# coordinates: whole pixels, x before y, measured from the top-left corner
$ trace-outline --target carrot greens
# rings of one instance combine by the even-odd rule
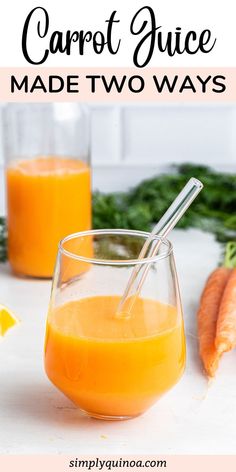
[[[226,243],[231,240],[236,240],[236,174],[221,173],[204,166],[199,166],[191,164],[184,164],[177,166],[172,166],[166,174],[162,174],[142,182],[128,192],[104,194],[95,191],[93,198],[93,224],[95,228],[115,228],[122,227],[130,229],[150,230],[152,226],[162,215],[187,181],[192,176],[200,179],[204,185],[204,189],[180,221],[178,225],[179,228],[188,228],[193,227],[213,233],[218,241]]]
[[[0,218],[0,262],[4,262],[6,259],[6,237],[7,239],[6,230],[6,223],[5,218],[1,217]]]
[[[231,269],[236,268],[236,241],[229,241],[226,245],[224,262],[224,266],[227,268]]]
[[[93,192],[93,227],[97,229],[106,228],[122,228],[144,230],[150,231],[151,227],[156,223],[190,177],[194,176],[202,181],[204,185],[204,189],[180,221],[178,227],[183,229],[192,227],[213,233],[218,241],[225,243],[236,240],[236,174],[218,172],[205,166],[191,164],[173,165],[164,173],[142,182],[127,192],[105,194],[98,192]],[[6,260],[6,232],[5,219],[0,217],[0,261]]]

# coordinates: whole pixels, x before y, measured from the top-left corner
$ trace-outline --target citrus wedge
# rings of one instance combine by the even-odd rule
[[[0,336],[4,336],[8,330],[14,326],[15,325],[19,323],[19,321],[15,316],[8,308],[3,305],[0,304]]]

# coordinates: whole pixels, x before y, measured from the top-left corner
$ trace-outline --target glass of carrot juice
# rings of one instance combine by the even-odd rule
[[[86,107],[76,104],[63,103],[55,104],[9,104],[4,113],[5,128],[4,126],[6,166],[5,170],[6,180],[8,224],[8,256],[10,264],[14,272],[21,275],[47,278],[52,276],[56,257],[58,244],[61,239],[71,232],[91,229],[91,201],[89,151],[89,119]]]
[[[51,298],[47,322],[45,346],[45,367],[47,375],[54,385],[68,397],[83,411],[92,417],[109,420],[118,420],[132,418],[141,414],[154,404],[158,399],[177,383],[183,373],[185,364],[185,339],[180,298],[172,246],[169,241],[163,239],[156,257],[138,259],[139,252],[150,233],[124,230],[95,230],[70,235],[60,242],[53,282]],[[129,316],[122,316],[117,313],[119,302],[132,272],[137,265],[144,269],[148,262],[149,268],[141,292],[136,298]]]

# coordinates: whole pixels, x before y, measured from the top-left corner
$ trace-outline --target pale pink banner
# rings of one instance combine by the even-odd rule
[[[106,457],[102,456],[98,457],[92,456],[88,457],[78,456],[66,456],[62,455],[52,456],[35,455],[21,456],[0,456],[0,470],[3,472],[54,472],[83,471],[97,471],[108,472],[106,471],[117,472],[121,471],[130,472],[130,470],[137,472],[142,467],[142,470],[147,471],[163,469],[169,472],[206,472],[210,471],[219,472],[225,471],[230,472],[235,472],[236,466],[236,456],[192,456],[188,455],[184,456],[123,456],[122,458],[119,456]],[[120,461],[118,460],[128,460],[132,462],[137,461],[137,466],[133,465],[128,467],[121,467],[113,466],[113,462]],[[94,465],[97,460],[104,462],[103,467]],[[71,466],[71,461],[75,462],[77,458],[77,466]],[[82,465],[78,467],[78,461],[81,461]],[[145,466],[140,466],[140,460]],[[154,466],[149,466],[151,461]]]
[[[148,68],[143,69],[133,68],[59,68],[29,67],[27,68],[0,68],[0,101],[31,102],[67,101],[104,102],[114,101],[118,102],[127,101],[136,103],[145,102],[210,102],[223,103],[236,101],[236,68]]]

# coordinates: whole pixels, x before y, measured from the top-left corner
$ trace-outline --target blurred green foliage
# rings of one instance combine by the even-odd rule
[[[144,181],[126,193],[102,194],[96,191],[93,196],[93,228],[120,228],[148,230],[156,223],[186,183],[190,177],[199,178],[203,183],[205,187],[179,222],[177,227],[182,228],[195,227],[214,234],[218,241],[225,242],[236,239],[236,175],[217,172],[208,167],[189,164],[185,164],[178,166],[172,166],[166,174],[162,174]]]
[[[5,261],[7,257],[6,250],[6,238],[7,240],[6,231],[6,225],[5,218],[1,217],[0,218],[0,262],[4,262]]]
[[[236,240],[236,174],[217,172],[208,167],[191,164],[183,164],[178,166],[173,166],[165,173],[144,181],[127,192],[104,194],[94,191],[93,198],[93,227],[97,229],[108,228],[122,228],[149,231],[162,215],[191,176],[197,178],[203,182],[204,188],[178,224],[178,228],[188,228],[193,227],[213,233],[218,241],[225,243]],[[6,227],[4,218],[0,218],[0,261],[6,260]]]

